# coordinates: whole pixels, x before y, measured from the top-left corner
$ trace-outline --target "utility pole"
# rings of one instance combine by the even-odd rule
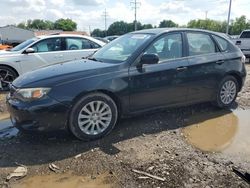
[[[89,33],[91,37],[91,26],[89,24]]]
[[[104,17],[105,27],[105,36],[107,36],[107,22],[108,12],[107,12],[105,7],[105,11],[104,11],[102,16]]]
[[[205,20],[207,20],[208,11],[206,9],[205,14]]]
[[[134,27],[135,32],[137,29],[137,10],[141,4],[141,3],[136,0],[132,1],[134,2],[130,2],[130,3],[132,7],[135,11],[134,16],[135,14]]]
[[[228,15],[227,24],[226,34],[230,33],[229,32],[229,28],[230,20],[231,10],[232,0],[230,0],[229,7]]]

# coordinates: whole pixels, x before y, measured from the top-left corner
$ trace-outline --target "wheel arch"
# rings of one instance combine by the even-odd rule
[[[0,68],[2,66],[3,67],[7,67],[14,71],[17,75],[17,77],[20,75],[16,69],[12,66],[4,64],[0,64]]]
[[[108,90],[103,89],[100,89],[96,90],[87,92],[83,92],[78,95],[73,99],[72,105],[71,109],[73,107],[75,103],[83,97],[87,95],[96,93],[100,93],[104,94],[108,96],[114,101],[117,106],[118,112],[118,117],[120,117],[122,113],[122,105],[121,101],[117,95],[112,92]]]
[[[239,92],[241,90],[243,86],[243,82],[242,78],[238,73],[234,72],[229,72],[231,73],[226,74],[226,76],[232,76],[237,80],[239,88]]]

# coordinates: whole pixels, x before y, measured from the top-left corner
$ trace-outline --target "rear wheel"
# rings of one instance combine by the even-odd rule
[[[0,89],[1,91],[5,91],[9,90],[9,83],[12,83],[18,76],[16,72],[12,69],[8,67],[4,66],[0,66]]]
[[[226,76],[221,82],[218,89],[217,94],[217,98],[216,105],[221,108],[230,107],[233,103],[235,100],[237,96],[237,94],[239,90],[239,86],[238,82],[235,77],[231,76]]]
[[[93,140],[98,139],[107,134],[112,130],[116,123],[118,118],[118,112],[117,107],[114,101],[108,96],[104,94],[100,93],[94,93],[83,97],[74,105],[70,115],[69,123],[69,127],[72,133],[78,138],[82,140]]]

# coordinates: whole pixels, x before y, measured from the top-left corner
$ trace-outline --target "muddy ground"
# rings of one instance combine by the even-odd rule
[[[49,135],[26,135],[19,133],[15,136],[11,135],[13,128],[8,128],[0,131],[1,138],[0,143],[0,187],[38,187],[56,187],[56,183],[60,187],[130,187],[205,187],[249,187],[249,184],[234,173],[231,168],[235,167],[243,172],[250,171],[249,136],[245,133],[243,137],[238,133],[250,131],[245,124],[246,130],[241,131],[240,123],[243,116],[237,116],[243,111],[250,114],[250,74],[250,65],[247,64],[248,76],[245,85],[232,110],[237,112],[234,116],[231,111],[223,111],[214,107],[209,103],[196,105],[187,107],[167,109],[162,111],[122,120],[109,135],[99,141],[83,142],[75,139],[69,134],[62,132],[53,133]],[[212,122],[221,122],[225,128],[220,128],[220,123],[215,126],[214,130],[210,130],[212,145],[195,144],[192,130],[197,128],[204,127],[203,122],[207,123],[216,118],[223,118]],[[25,165],[28,169],[27,176],[20,180],[12,179],[6,183],[6,176],[20,165]],[[4,95],[0,95],[1,105],[0,111],[4,118],[8,117],[4,103]],[[132,171],[139,170],[164,179],[158,180]],[[48,167],[52,163],[59,167],[56,173]],[[243,122],[250,126],[250,118]],[[218,133],[218,137],[214,139],[214,132]],[[232,147],[237,139],[238,145]],[[10,122],[5,119],[5,124]]]

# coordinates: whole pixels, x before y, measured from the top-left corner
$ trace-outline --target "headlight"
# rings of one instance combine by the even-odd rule
[[[43,97],[48,94],[48,93],[50,90],[50,88],[27,88],[23,89],[18,89],[14,95],[16,96],[14,97],[23,101],[29,101],[39,99]]]

